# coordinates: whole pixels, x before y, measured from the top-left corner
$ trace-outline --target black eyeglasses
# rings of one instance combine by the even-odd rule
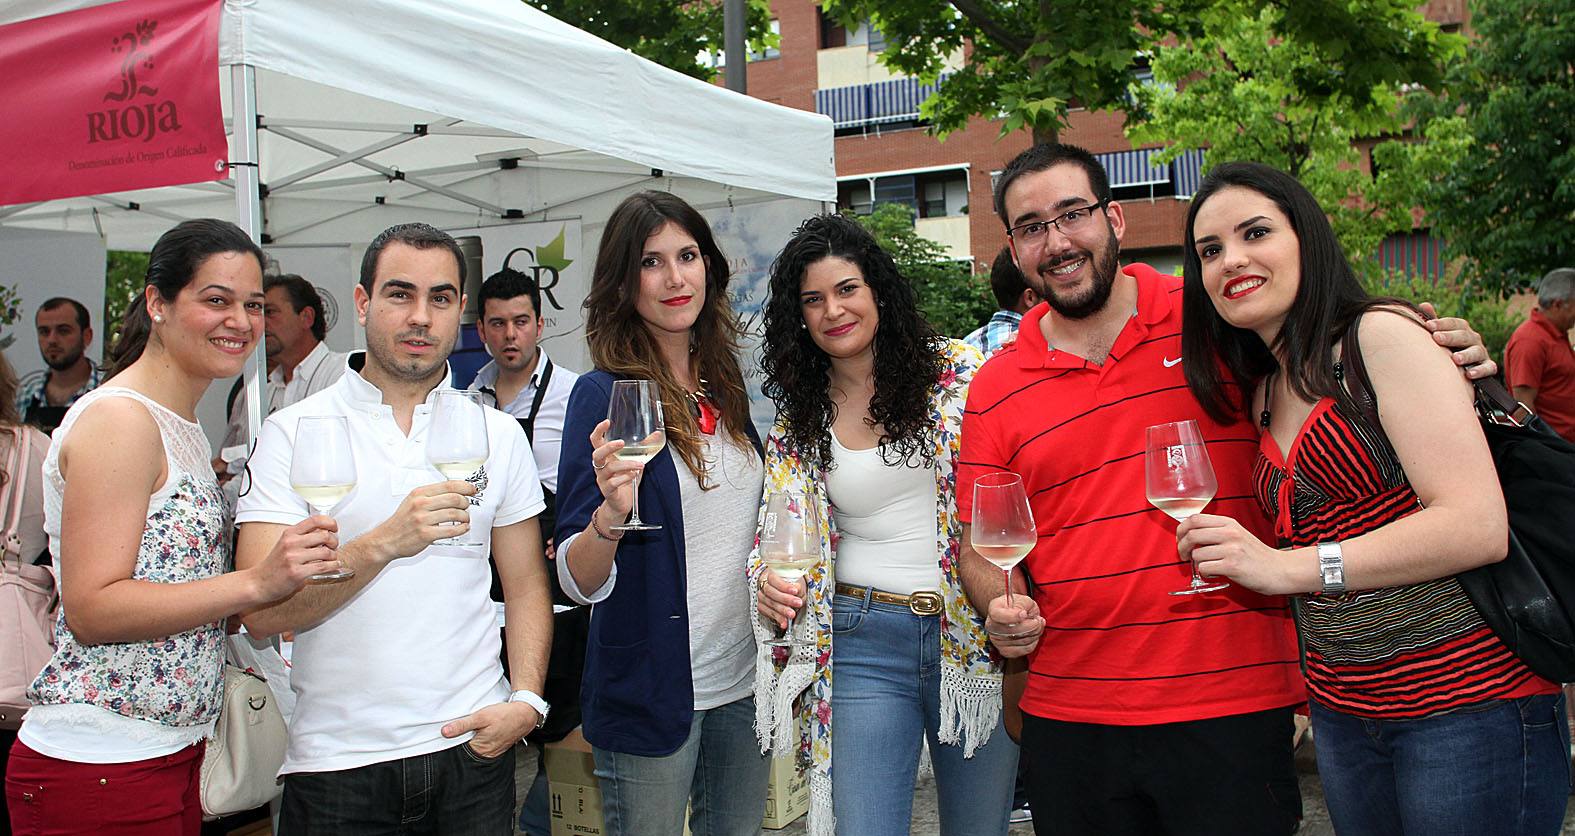
[[[1008,234],[1018,246],[1029,245],[1038,245],[1044,241],[1050,228],[1054,227],[1064,235],[1071,237],[1088,228],[1094,212],[1106,209],[1111,200],[1105,199],[1089,205],[1073,208],[1051,219],[1030,221],[1008,229]]]

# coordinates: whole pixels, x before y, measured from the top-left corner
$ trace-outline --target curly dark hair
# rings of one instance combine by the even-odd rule
[[[930,416],[931,398],[945,365],[945,341],[919,312],[916,294],[909,280],[900,274],[892,258],[858,222],[839,214],[823,214],[804,220],[771,266],[762,351],[763,391],[776,405],[790,445],[811,466],[832,470],[831,427],[836,411],[829,393],[831,360],[815,343],[805,326],[800,299],[801,282],[809,266],[826,257],[839,257],[857,265],[878,303],[879,320],[874,340],[874,391],[865,420],[884,429],[879,441],[882,459],[889,464],[913,463],[934,466],[934,425]]]

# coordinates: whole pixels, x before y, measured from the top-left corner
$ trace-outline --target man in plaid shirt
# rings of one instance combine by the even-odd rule
[[[1006,345],[1014,341],[1023,315],[1040,301],[1036,292],[1027,286],[1021,273],[1013,261],[1009,248],[1003,247],[992,263],[991,288],[1000,308],[985,324],[965,337],[964,341],[979,349],[987,358]]]
[[[89,313],[82,303],[66,297],[54,297],[44,301],[37,310],[35,321],[40,352],[48,368],[48,372],[23,382],[16,395],[15,406],[24,423],[35,425],[46,433],[52,432],[61,422],[67,409],[79,398],[99,385],[102,375],[101,369],[85,355],[93,337]]]

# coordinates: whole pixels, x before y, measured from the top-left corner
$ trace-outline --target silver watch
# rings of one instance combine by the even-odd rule
[[[525,703],[537,711],[539,716],[535,729],[544,727],[550,708],[549,704],[540,696],[529,690],[515,690],[510,695],[507,701],[511,703]]]
[[[1343,566],[1343,552],[1340,542],[1326,542],[1317,544],[1316,548],[1322,585],[1321,593],[1325,595],[1335,595],[1343,593],[1345,589]]]

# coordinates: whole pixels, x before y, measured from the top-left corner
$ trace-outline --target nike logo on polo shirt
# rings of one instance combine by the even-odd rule
[[[1164,367],[1170,368],[1182,362],[1183,358],[1179,357],[1173,360],[1164,357],[1162,360]]]

